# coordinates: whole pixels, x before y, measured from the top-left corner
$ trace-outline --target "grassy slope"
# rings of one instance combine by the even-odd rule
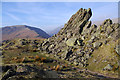
[[[88,62],[89,64],[89,66],[87,68],[92,71],[101,73],[105,75],[110,76],[118,77],[118,70],[116,70],[118,67],[118,62],[117,64],[118,60],[118,56],[119,58],[120,56],[117,55],[114,49],[115,45],[118,45],[118,43],[114,41],[109,42],[107,45],[103,45],[97,50],[93,52],[95,53],[93,53],[91,58],[90,58]],[[113,66],[113,70],[111,71],[103,71],[103,69],[107,64],[111,64]],[[93,61],[96,60],[96,62]]]

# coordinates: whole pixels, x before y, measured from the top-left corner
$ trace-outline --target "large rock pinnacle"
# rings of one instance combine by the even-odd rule
[[[82,32],[83,30],[83,28],[86,24],[92,15],[92,12],[90,8],[88,9],[84,9],[82,8],[80,9],[73,15],[72,16],[68,22],[66,22],[68,23],[64,25],[64,28],[59,32],[62,33],[66,32],[67,33],[71,32],[73,32],[71,33],[76,35]]]

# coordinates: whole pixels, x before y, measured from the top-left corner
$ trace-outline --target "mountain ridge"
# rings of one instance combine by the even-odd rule
[[[50,36],[44,31],[38,28],[33,27],[25,25],[15,25],[11,26],[6,26],[1,28],[2,30],[2,39],[5,40],[9,39],[22,38],[49,38]]]

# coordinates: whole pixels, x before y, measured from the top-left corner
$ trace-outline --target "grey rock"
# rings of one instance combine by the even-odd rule
[[[93,59],[93,62],[97,62],[97,60],[95,59]]]
[[[82,67],[84,66],[83,63],[79,62],[79,66]]]
[[[22,65],[17,65],[16,73],[17,72],[24,72],[28,71],[28,67],[26,67]]]
[[[70,38],[72,35],[70,31],[68,34],[67,32],[67,38]]]
[[[103,25],[108,25],[112,24],[112,20],[110,19],[106,19],[103,23]]]
[[[85,40],[85,36],[81,36],[81,39],[84,40]]]
[[[49,41],[45,40],[42,45],[43,46],[47,45],[48,43],[49,45]]]
[[[86,43],[86,47],[90,48],[93,47],[92,42],[88,41],[90,42],[87,44]]]
[[[106,40],[105,39],[104,44],[107,44],[109,42]]]
[[[54,43],[53,45],[52,43],[49,47],[49,49],[51,49],[55,47]]]
[[[93,45],[94,48],[99,48],[102,44],[102,42],[94,42]]]
[[[72,63],[77,66],[79,65],[79,62],[75,61]]]
[[[109,65],[105,66],[103,70],[112,70],[113,69],[112,65],[108,64]]]
[[[90,57],[90,54],[85,54],[85,57],[88,58]]]
[[[112,30],[111,26],[108,26],[106,31],[109,36],[112,31],[113,33],[113,28]]]
[[[95,50],[92,48],[90,48],[89,51],[91,53]]]
[[[97,38],[99,37],[93,36],[92,36],[90,40],[93,42],[94,42],[100,39]]]
[[[116,45],[115,50],[118,55],[120,55],[120,45],[118,45],[120,44]]]
[[[85,53],[83,52],[77,52],[78,55],[82,57]]]
[[[77,44],[80,46],[83,46],[83,40],[77,40]]]
[[[3,55],[1,55],[1,58],[5,58],[5,56]]]
[[[105,60],[101,61],[103,62],[107,62],[106,58]]]
[[[77,56],[72,56],[73,59],[77,58],[75,57]]]
[[[71,51],[66,50],[62,55],[63,59],[67,59],[73,52],[70,50]]]
[[[67,40],[66,43],[68,46],[74,46],[77,39],[75,38],[71,38]]]
[[[115,23],[111,25],[112,28],[117,31],[117,29],[119,29],[120,28],[120,24],[118,23],[115,24]]]
[[[10,69],[3,75],[2,80],[5,80],[12,76],[16,74],[16,71],[12,70],[14,69]]]

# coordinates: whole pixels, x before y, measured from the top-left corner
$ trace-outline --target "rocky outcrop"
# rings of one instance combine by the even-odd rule
[[[59,33],[48,39],[44,41],[42,46],[43,50],[46,50],[48,54],[52,54],[57,57],[58,55],[60,59],[64,59],[65,60],[70,61],[71,64],[74,64],[78,66],[82,66],[86,67],[89,63],[87,62],[90,57],[91,57],[92,53],[100,47],[105,44],[112,38],[112,40],[117,40],[119,37],[117,33],[118,32],[119,24],[115,23],[113,25],[112,20],[108,19],[104,21],[102,25],[98,26],[94,25],[96,24],[91,25],[92,22],[90,21],[89,20],[92,15],[92,12],[90,8],[88,9],[82,9],[82,8],[75,13],[59,32]]]
[[[39,51],[40,53],[50,55],[48,54],[52,54],[53,55],[49,57],[56,57],[54,58],[65,60],[69,62],[68,64],[72,64],[76,66],[82,67],[86,67],[89,66],[90,62],[92,63],[92,61],[88,61],[94,56],[91,55],[97,51],[98,53],[94,57],[93,62],[98,64],[103,60],[103,62],[110,61],[107,63],[111,63],[110,60],[113,61],[113,63],[110,65],[104,65],[102,69],[101,69],[102,71],[104,67],[104,70],[112,70],[113,66],[116,65],[118,66],[119,65],[114,63],[114,59],[115,61],[117,57],[112,53],[118,54],[116,55],[119,56],[119,50],[117,44],[118,46],[118,40],[120,40],[120,37],[118,33],[119,29],[119,24],[117,23],[113,23],[112,20],[108,19],[107,19],[99,26],[94,25],[96,24],[90,25],[93,23],[90,21],[89,20],[92,15],[92,12],[90,8],[88,9],[82,9],[82,8],[76,12],[58,33],[51,37],[47,39],[40,41],[40,42],[36,40],[27,40],[21,39],[17,42],[20,42],[16,44],[16,42],[6,41],[3,43],[3,47],[2,49],[19,48],[24,45],[28,44],[32,46],[32,49],[35,49]],[[103,47],[105,47],[106,48],[105,52],[107,54],[101,53],[101,51],[99,49]],[[107,48],[108,46],[111,49],[108,49],[110,51],[107,51]],[[98,60],[96,59],[100,57],[102,59]],[[112,56],[110,57],[110,59],[108,55]],[[102,57],[99,56],[102,54]],[[117,61],[115,62],[117,63]],[[116,67],[115,69],[117,69]]]

